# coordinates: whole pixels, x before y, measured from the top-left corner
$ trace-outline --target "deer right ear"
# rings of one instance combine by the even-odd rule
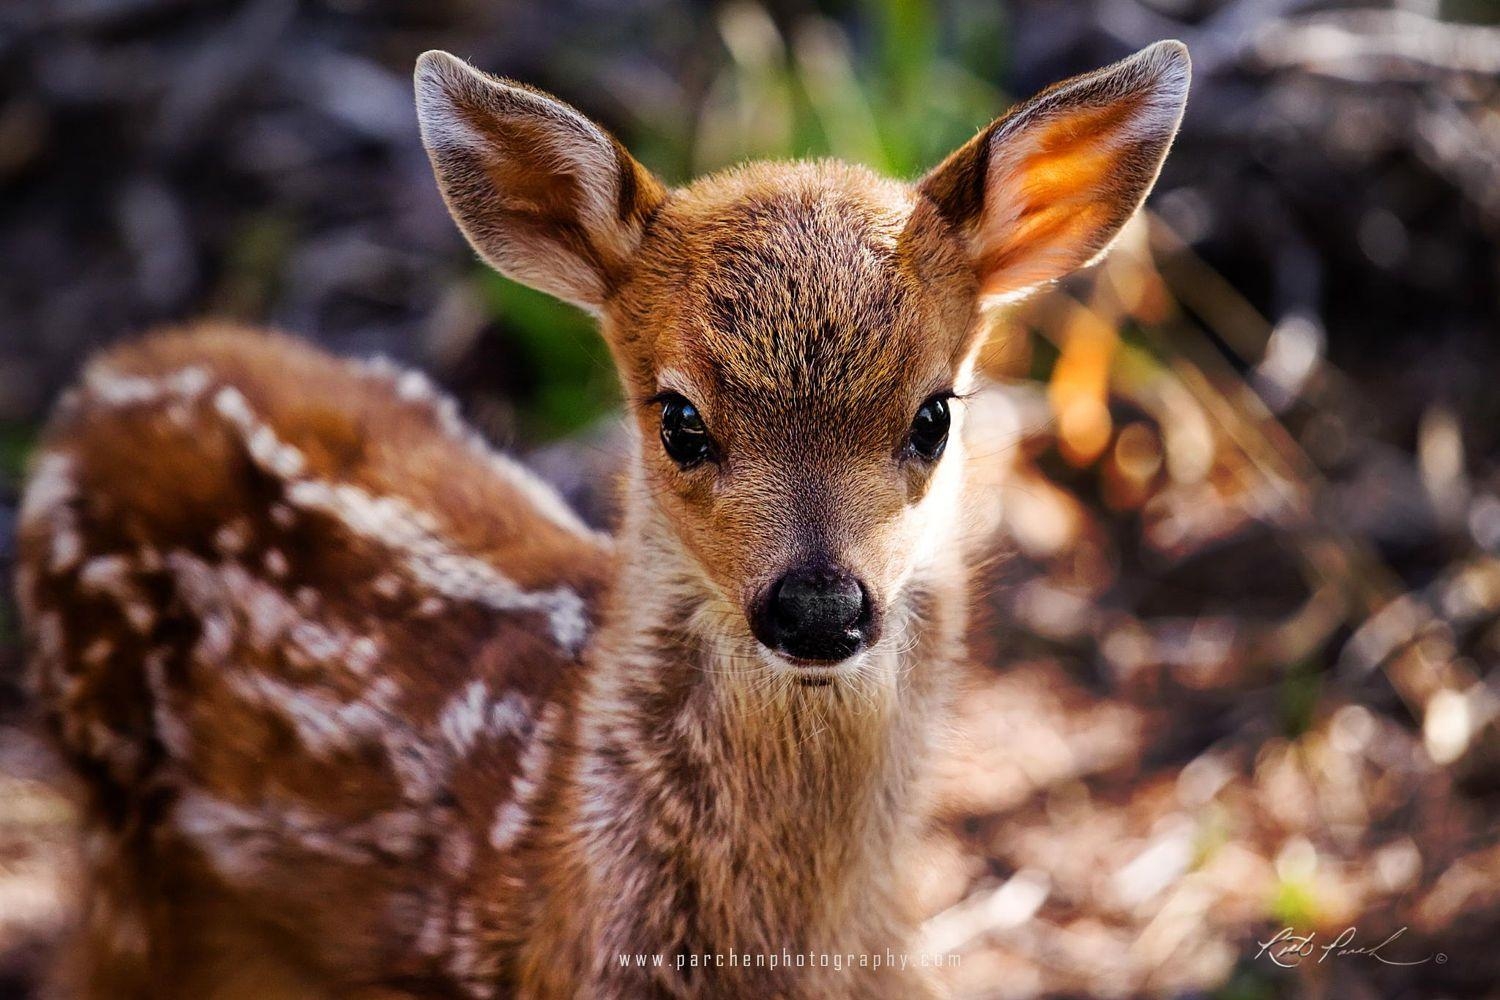
[[[488,263],[507,276],[592,311],[598,311],[637,248],[645,222],[665,198],[664,188],[611,135],[574,109],[541,92],[483,74],[446,52],[427,51],[416,62],[415,85],[421,132],[447,206],[471,245]]]
[[[1116,64],[1054,85],[993,123],[920,181],[920,189],[967,240],[983,297],[1012,298],[1100,258],[1151,189],[1180,123],[1189,86],[1190,66],[1187,49],[1177,41],[1159,42]]]

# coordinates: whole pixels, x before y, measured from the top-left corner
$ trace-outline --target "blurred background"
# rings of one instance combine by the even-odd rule
[[[991,482],[978,501],[993,533],[973,640],[975,663],[942,774],[921,883],[929,946],[963,956],[945,975],[960,997],[1500,997],[1500,88],[1500,6],[1490,0],[1015,0],[1011,2],[583,0],[12,0],[0,5],[0,550],[7,600],[0,603],[0,996],[22,997],[64,921],[74,819],[62,773],[32,729],[8,580],[19,479],[47,406],[90,350],[154,324],[213,314],[275,324],[348,354],[384,354],[432,371],[488,437],[527,455],[594,519],[608,524],[619,444],[613,374],[586,318],[479,267],[443,210],[418,140],[408,73],[417,52],[437,46],[557,93],[613,128],[648,166],[672,182],[753,156],[841,155],[910,178],[1022,96],[1166,36],[1188,42],[1196,72],[1184,130],[1152,200],[1106,265],[1018,308],[988,343],[980,459]],[[1378,959],[1347,955],[1281,969],[1258,946],[1285,926],[1370,946],[1407,927]]]

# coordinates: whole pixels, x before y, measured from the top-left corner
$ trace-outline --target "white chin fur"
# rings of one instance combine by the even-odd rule
[[[839,663],[826,666],[806,666],[795,664],[774,653],[765,647],[757,644],[757,649],[761,658],[773,672],[787,675],[800,680],[821,681],[831,681],[857,672],[868,656],[868,650],[863,650]]]

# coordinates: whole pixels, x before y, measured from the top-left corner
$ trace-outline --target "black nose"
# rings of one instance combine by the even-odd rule
[[[832,662],[845,659],[861,649],[870,638],[872,618],[868,595],[859,581],[842,569],[828,564],[814,564],[793,569],[772,585],[751,623],[757,638],[767,646],[797,659]]]

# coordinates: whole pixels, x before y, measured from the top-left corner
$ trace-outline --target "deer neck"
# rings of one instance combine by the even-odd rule
[[[940,668],[928,636],[870,651],[860,676],[823,687],[806,687],[772,673],[736,618],[740,610],[709,590],[660,514],[649,508],[628,510],[621,538],[622,567],[610,610],[596,642],[594,670],[579,718],[578,831],[594,850],[587,870],[605,872],[601,886],[648,936],[652,903],[620,894],[619,859],[656,866],[656,877],[627,883],[675,894],[674,926],[692,928],[692,947],[780,947],[789,940],[811,949],[849,942],[851,926],[888,934],[895,900],[895,857],[908,838]],[[895,608],[906,618],[891,632],[912,635],[918,613],[929,608]],[[683,917],[682,900],[696,911]]]

